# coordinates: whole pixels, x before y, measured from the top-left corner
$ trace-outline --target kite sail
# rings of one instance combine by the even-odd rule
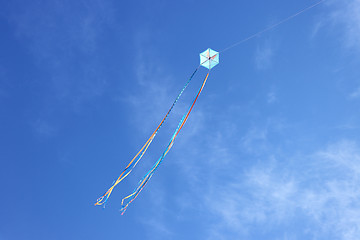
[[[150,145],[172,110],[200,67],[201,65],[209,70],[205,77],[199,90],[188,110],[183,116],[164,151],[160,157],[155,163],[152,167],[144,176],[139,182],[138,185],[131,194],[127,196],[122,199],[122,203],[121,214],[124,213],[131,202],[134,201],[139,194],[151,178],[173,145],[175,140],[188,118],[198,98],[204,87],[209,75],[211,69],[219,63],[219,53],[209,48],[200,54],[200,64],[195,70],[190,77],[174,101],[172,105],[158,126],[144,145],[131,161],[128,164],[117,179],[110,188],[106,191],[104,195],[97,199],[96,205],[105,205],[114,188],[119,183],[130,174],[140,160],[144,155]]]
[[[200,53],[200,65],[205,67],[209,69],[209,70],[215,66],[219,63],[219,53],[209,48],[210,49],[205,50],[204,52]]]

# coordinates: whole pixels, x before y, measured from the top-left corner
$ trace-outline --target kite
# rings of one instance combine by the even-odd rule
[[[324,2],[326,0],[321,0],[309,6],[286,18],[250,36],[238,41],[219,52],[217,52],[209,48],[200,54],[200,65],[195,70],[190,77],[178,95],[170,108],[158,126],[140,150],[121,173],[117,180],[113,184],[105,193],[104,195],[97,199],[96,205],[105,205],[115,186],[128,176],[142,158],[155,137],[174,107],[200,67],[202,66],[208,69],[208,73],[206,75],[198,92],[188,110],[183,116],[164,151],[160,157],[139,182],[138,185],[131,194],[122,199],[122,203],[121,214],[124,214],[128,207],[136,198],[151,178],[173,145],[175,140],[188,118],[198,98],[204,87],[209,75],[211,69],[219,63],[219,54],[224,52],[238,45],[256,37],[286,22],[307,11]]]
[[[124,214],[128,207],[131,202],[134,201],[139,194],[151,178],[173,145],[175,140],[188,118],[196,102],[204,87],[209,75],[211,69],[219,63],[219,53],[209,48],[200,54],[200,64],[195,70],[190,77],[176,98],[168,111],[158,126],[143,146],[135,156],[128,164],[110,188],[106,191],[104,195],[97,199],[96,205],[105,205],[109,198],[115,186],[128,176],[142,158],[155,137],[174,107],[200,67],[202,66],[208,69],[208,73],[207,73],[197,94],[189,107],[188,111],[184,114],[164,151],[160,157],[155,163],[152,167],[144,176],[139,182],[138,185],[131,194],[123,198],[122,201],[121,214]]]

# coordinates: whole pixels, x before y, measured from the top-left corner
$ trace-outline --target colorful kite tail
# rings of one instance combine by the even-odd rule
[[[170,108],[158,126],[144,145],[131,161],[128,164],[116,181],[114,181],[113,185],[106,191],[104,195],[97,199],[97,202],[93,205],[101,205],[106,204],[106,203],[112,192],[115,186],[120,183],[123,179],[129,175],[143,156],[152,142],[156,135],[167,118],[179,99],[183,93],[198,70],[200,66],[201,65],[199,65],[192,74],[178,95]]]
[[[171,138],[169,143],[161,156],[153,166],[144,177],[140,180],[138,185],[131,194],[122,199],[122,203],[121,214],[125,214],[124,213],[131,202],[134,201],[139,194],[151,178],[153,174],[162,162],[165,157],[173,145],[174,142],[178,134],[186,122],[190,113],[192,110],[198,98],[204,87],[210,72],[210,69],[203,82],[201,87],[198,92],[191,105],[189,108],[188,112],[184,114],[177,127],[172,137]],[[126,202],[126,204],[123,203]]]

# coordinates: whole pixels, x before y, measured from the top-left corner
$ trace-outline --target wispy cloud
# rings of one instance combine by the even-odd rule
[[[127,95],[123,100],[128,102],[134,110],[134,119],[137,123],[141,123],[143,131],[149,133],[156,125],[166,113],[172,102],[176,96],[175,90],[172,96],[169,91],[172,90],[173,82],[175,81],[173,76],[160,66],[164,65],[156,57],[156,55],[152,49],[145,46],[148,39],[152,37],[147,32],[139,31],[135,36],[136,51],[135,66],[133,70],[136,77],[136,81],[135,83],[138,87],[137,94]],[[176,114],[178,107],[182,105],[180,103],[172,113],[172,114]],[[144,116],[146,116],[146,121],[144,121]],[[171,123],[171,118],[167,120]]]
[[[34,129],[36,134],[39,136],[49,138],[47,137],[51,137],[57,134],[57,128],[54,126],[49,122],[43,119],[37,119],[33,124],[33,129]]]
[[[94,51],[97,46],[97,41],[101,32],[101,28],[112,21],[113,14],[110,2],[105,2],[96,0],[93,0],[80,4],[69,1],[55,2],[39,1],[36,3],[29,3],[21,6],[8,17],[10,22],[14,24],[18,37],[28,39],[30,46],[30,50],[41,60],[46,60],[41,62],[56,65],[66,56],[71,56],[73,51],[79,51],[85,53],[90,53]]]
[[[268,130],[266,126],[264,128],[256,127],[254,127],[248,130],[248,132],[242,138],[242,144],[245,149],[251,152],[254,151],[259,151],[259,149],[263,149],[265,147],[263,143],[266,142],[267,138]]]
[[[360,49],[360,0],[352,0],[348,1],[335,1],[336,5],[339,8],[333,12],[331,16],[333,21],[336,23],[342,24],[344,26],[343,30],[345,33],[345,44],[349,47],[355,47],[356,49]]]
[[[283,164],[281,159],[273,159],[249,169],[245,175],[240,176],[225,187],[217,187],[221,192],[210,192],[206,198],[209,209],[222,220],[216,223],[220,230],[229,229],[243,235],[252,234],[261,226],[262,234],[275,229],[283,229],[287,226],[299,226],[289,232],[288,236],[303,238],[314,238],[321,239],[330,236],[340,239],[353,240],[358,239],[360,232],[360,194],[357,190],[360,183],[360,148],[356,143],[349,141],[340,141],[314,153],[302,157],[295,165]],[[208,199],[214,199],[216,194],[216,203]],[[304,165],[303,161],[310,162]]]
[[[148,227],[150,233],[152,237],[149,239],[158,239],[171,238],[172,232],[168,226],[166,219],[166,205],[165,203],[167,198],[164,191],[162,184],[159,182],[154,182],[152,188],[152,190],[148,192],[149,198],[147,205],[151,205],[150,211],[145,214],[151,215],[145,219],[141,218],[138,220]]]
[[[340,37],[342,42],[343,46],[360,50],[360,0],[350,0],[346,1],[338,0],[333,0],[325,2],[330,12],[326,15],[323,15],[315,26],[313,31],[312,36],[316,36],[319,31],[326,27],[331,26],[332,30],[340,32],[342,37]]]
[[[9,14],[5,16],[13,28],[17,37],[32,56],[35,65],[47,76],[46,84],[51,83],[52,90],[54,97],[59,101],[69,101],[74,105],[74,109],[78,110],[82,103],[88,100],[103,94],[105,88],[107,83],[104,70],[97,61],[98,59],[94,56],[99,47],[99,39],[101,35],[103,27],[112,22],[113,11],[109,1],[104,2],[96,0],[79,3],[68,1],[40,1],[17,4],[16,1],[8,5],[11,10]],[[87,59],[79,63],[79,56],[84,57],[81,59]]]
[[[273,133],[281,134],[284,129],[287,128],[287,123],[282,120],[283,119],[277,118],[269,118],[264,120],[261,124],[256,124],[248,129],[243,135],[240,139],[240,144],[242,148],[250,153],[257,155],[261,154],[268,153],[269,148],[271,148],[271,143],[268,138],[270,134],[275,134]]]
[[[254,59],[255,61],[256,68],[260,70],[265,70],[271,67],[272,65],[272,59],[274,55],[274,47],[272,46],[271,45],[269,41],[266,41],[262,46],[258,46],[256,50]]]
[[[275,89],[272,89],[268,92],[267,97],[267,103],[270,104],[275,103],[277,100],[277,95]]]
[[[358,88],[349,95],[350,100],[351,99],[355,99],[360,97],[360,87]]]

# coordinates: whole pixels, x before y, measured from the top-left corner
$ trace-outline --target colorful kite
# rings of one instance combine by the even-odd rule
[[[122,199],[122,205],[121,212],[124,213],[131,202],[135,199],[145,186],[161,163],[173,145],[175,139],[185,123],[206,82],[211,69],[219,63],[219,53],[209,48],[200,54],[200,65],[195,70],[177,97],[161,122],[141,149],[129,163],[118,178],[102,197],[98,198],[95,205],[102,205],[106,203],[115,186],[128,176],[143,156],[152,142],[158,132],[182,94],[185,90],[197,71],[202,66],[209,70],[197,94],[189,108],[180,121],[176,129],[163,153],[153,166],[140,181],[138,185],[131,194]],[[286,22],[324,2],[326,0],[321,0],[316,3],[307,7],[288,17],[258,32],[235,43],[220,51],[222,53],[238,45],[256,37]]]
[[[144,145],[131,161],[128,164],[117,179],[104,195],[97,199],[96,205],[102,205],[106,203],[114,188],[114,187],[130,174],[140,160],[144,155],[150,145],[163,124],[167,118],[180,97],[187,87],[197,71],[202,66],[208,68],[209,70],[203,81],[201,86],[198,92],[188,110],[183,116],[178,125],[176,129],[164,151],[160,157],[155,163],[151,169],[146,173],[144,177],[140,180],[138,185],[131,194],[122,199],[122,204],[121,213],[123,214],[126,210],[130,203],[135,199],[145,186],[161,163],[173,145],[176,137],[186,122],[191,111],[204,87],[208,77],[211,69],[219,63],[219,53],[209,48],[200,54],[200,64],[195,70],[178,95],[170,108],[158,126]]]

